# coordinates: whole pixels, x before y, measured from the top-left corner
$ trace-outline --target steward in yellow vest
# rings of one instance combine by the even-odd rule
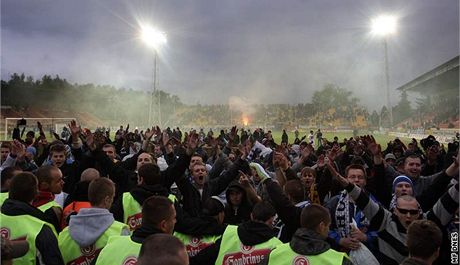
[[[167,189],[162,184],[160,171],[157,165],[150,163],[141,166],[138,171],[138,179],[139,185],[134,188],[129,192],[124,192],[121,197],[112,207],[110,211],[114,214],[115,220],[122,222],[128,225],[130,230],[133,231],[141,226],[142,220],[141,206],[146,199],[154,195],[167,197],[174,201],[176,200],[174,195],[171,195]]]
[[[175,236],[185,245],[187,253],[189,257],[194,257],[203,250],[212,245],[221,238],[222,234],[208,235],[188,235],[175,231],[173,235]],[[203,212],[204,216],[201,218],[207,219],[216,224],[220,225],[223,223],[224,215],[224,204],[218,197],[214,196],[204,202],[203,207]]]
[[[126,237],[115,237],[111,238],[104,249],[100,253],[95,264],[98,265],[114,265],[135,264],[142,244],[147,237],[154,234],[161,233],[172,234],[176,220],[176,212],[172,202],[168,198],[161,196],[152,196],[145,200],[142,209],[142,215],[143,215],[141,227],[135,230],[132,236]]]
[[[91,208],[82,208],[77,215],[70,216],[69,226],[62,231],[59,235],[59,247],[63,257],[65,264],[90,264],[94,258],[98,256],[100,252],[106,245],[109,237],[114,236],[129,235],[129,229],[125,224],[115,221],[112,214],[108,210],[112,203],[115,192],[115,186],[111,180],[107,178],[98,178],[91,182],[88,189],[88,197],[92,206]]]
[[[138,212],[145,200],[152,196],[161,196],[172,201],[177,212],[177,223],[175,227],[177,231],[187,235],[216,235],[223,233],[223,227],[222,226],[208,220],[194,217],[191,217],[185,213],[178,203],[174,196],[170,195],[169,191],[165,187],[164,180],[160,173],[159,167],[152,163],[148,163],[141,166],[138,171],[139,183],[141,183],[127,194],[119,198],[119,200],[112,206],[111,211],[114,215],[115,220],[128,224],[131,230],[140,228],[143,217],[143,212]],[[127,217],[126,222],[124,222],[124,217]]]
[[[283,243],[276,238],[272,228],[272,223],[275,215],[275,211],[269,203],[265,202],[260,202],[254,206],[251,215],[252,220],[241,224],[238,226],[228,225],[222,237],[212,246],[205,249],[196,256],[190,259],[190,264],[217,264],[221,265],[226,264],[258,264],[266,260],[271,251],[277,246]]]
[[[8,192],[1,192],[0,195],[0,206],[3,205],[4,201],[8,198]]]
[[[29,245],[29,249],[25,256],[12,260],[14,265],[26,265],[47,264],[60,265],[64,264],[58,247],[57,234],[53,226],[45,221],[45,215],[38,209],[30,204],[37,194],[38,186],[37,178],[31,173],[25,172],[17,175],[12,179],[8,197],[5,201],[1,208],[0,231],[2,236],[11,240],[26,239]]]
[[[332,250],[330,246],[326,241],[328,235],[331,218],[328,210],[322,206],[317,204],[312,204],[307,206],[302,210],[301,217],[301,227],[295,232],[291,241],[279,246],[270,253],[268,261],[261,264],[278,265],[304,264],[315,265],[351,265],[352,263],[345,253]]]

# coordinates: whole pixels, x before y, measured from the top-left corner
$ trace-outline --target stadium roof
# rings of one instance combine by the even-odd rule
[[[459,89],[459,56],[457,56],[452,59],[437,67],[425,73],[413,80],[396,89],[402,91],[407,91],[423,93],[431,93],[437,90]]]

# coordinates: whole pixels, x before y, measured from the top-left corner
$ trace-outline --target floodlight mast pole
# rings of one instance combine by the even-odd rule
[[[162,125],[161,105],[161,94],[159,88],[159,72],[158,55],[156,48],[154,51],[154,87],[153,85],[155,96],[157,101],[158,113],[158,123],[161,129]]]
[[[161,107],[161,103],[160,92],[158,88],[159,80],[158,75],[159,77],[159,66],[157,61],[158,59],[158,54],[156,49],[154,49],[153,64],[153,90],[150,94],[149,111],[149,120],[148,127],[153,126],[152,121],[152,111],[154,98],[157,100],[156,104],[158,108],[158,119],[157,121],[160,128],[162,127]]]
[[[384,48],[384,58],[385,76],[386,90],[387,102],[388,112],[389,110],[390,128],[394,127],[393,126],[393,113],[391,105],[390,96],[390,85],[389,70],[388,53],[388,49],[387,38],[385,37],[383,38]]]
[[[384,51],[384,67],[385,81],[387,101],[387,106],[389,114],[389,127],[393,129],[393,113],[390,100],[390,87],[388,54],[388,36],[393,34],[396,32],[397,24],[397,17],[390,15],[380,15],[372,20],[372,33],[379,36],[383,37]]]
[[[165,33],[154,28],[148,25],[141,25],[141,36],[144,42],[153,49],[154,54],[153,59],[154,59],[153,70],[153,90],[150,94],[149,102],[148,127],[152,126],[152,119],[153,97],[157,100],[156,104],[158,108],[158,116],[157,125],[162,126],[161,111],[161,103],[160,96],[161,94],[158,88],[159,80],[159,69],[157,61],[158,59],[158,49],[160,45],[166,43],[166,37]]]

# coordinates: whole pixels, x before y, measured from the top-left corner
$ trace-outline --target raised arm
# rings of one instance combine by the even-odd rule
[[[453,156],[454,160],[452,163],[447,169],[437,173],[431,176],[425,177],[421,177],[425,181],[431,182],[430,184],[425,186],[421,193],[417,196],[417,200],[418,200],[423,210],[426,211],[432,208],[437,201],[444,193],[453,177],[458,176],[459,172],[459,160],[460,156],[454,157]]]
[[[364,215],[370,220],[369,230],[381,231],[391,222],[391,218],[392,214],[382,206],[370,199],[368,195],[359,187],[351,183],[345,178],[339,174],[333,166],[329,162],[328,167],[333,175],[341,184],[346,190],[350,196],[355,202],[358,208],[363,211]]]
[[[427,219],[435,221],[438,225],[445,226],[451,221],[453,216],[458,208],[459,204],[459,183],[457,182],[456,184],[449,188],[447,192],[437,201],[432,210],[427,213]]]

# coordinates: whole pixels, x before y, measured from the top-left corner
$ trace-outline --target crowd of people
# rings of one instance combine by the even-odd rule
[[[324,138],[320,130],[300,139],[298,134],[290,141],[285,133],[277,144],[270,131],[232,128],[216,133],[204,130],[183,132],[179,127],[162,129],[157,126],[141,131],[121,126],[113,137],[105,130],[90,131],[73,121],[68,126],[68,135],[64,138],[47,139],[41,124],[37,124],[39,134],[29,131],[24,138],[16,131],[12,140],[1,143],[1,214],[0,227],[2,264],[64,264],[68,265],[161,264],[241,264],[450,264],[452,260],[451,239],[458,234],[459,170],[458,142],[449,143],[447,150],[431,136],[419,142],[414,139],[408,145],[397,139],[382,147],[370,134],[341,140]]]

